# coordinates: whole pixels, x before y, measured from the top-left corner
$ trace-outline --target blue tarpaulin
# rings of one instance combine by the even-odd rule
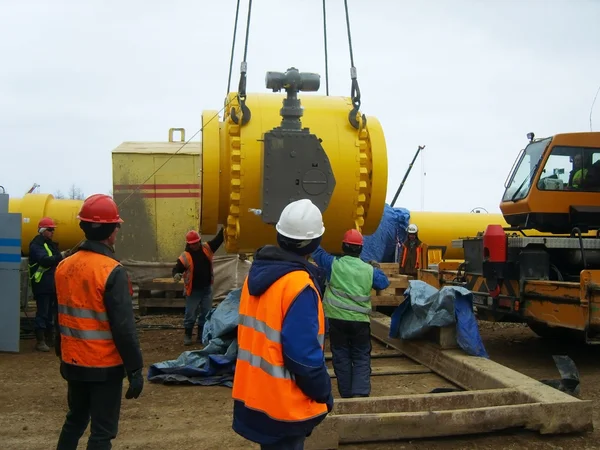
[[[233,383],[233,376],[237,354],[237,330],[239,315],[239,308],[241,289],[236,289],[229,293],[223,301],[209,312],[203,331],[203,349],[183,352],[177,359],[162,362],[151,365],[148,371],[148,381],[166,384],[221,385],[232,387]]]
[[[489,357],[484,347],[473,310],[473,294],[465,288],[454,286],[444,286],[440,290],[420,280],[410,280],[409,285],[404,294],[406,299],[392,314],[389,336],[406,340],[418,339],[434,327],[441,327],[456,324],[457,334],[457,344],[467,353],[472,356]]]
[[[365,261],[390,262],[395,262],[395,255],[397,242],[404,242],[406,235],[406,229],[409,223],[410,213],[407,209],[397,207],[393,208],[387,204],[385,204],[383,216],[377,229],[373,234],[368,236],[364,236],[364,242],[362,251],[360,258]]]

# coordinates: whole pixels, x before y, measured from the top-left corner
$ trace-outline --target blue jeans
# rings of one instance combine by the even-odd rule
[[[54,323],[54,317],[57,312],[57,300],[56,295],[50,294],[35,294],[36,308],[36,313],[34,323],[35,330],[49,330],[53,329]]]
[[[286,437],[274,444],[270,444],[266,445],[264,444],[260,446],[261,450],[304,450],[304,443],[306,438],[303,436],[295,436],[293,437]]]
[[[186,296],[184,322],[184,328],[188,329],[192,329],[197,319],[200,337],[206,320],[206,316],[212,307],[212,286],[205,287],[193,290],[190,296]]]

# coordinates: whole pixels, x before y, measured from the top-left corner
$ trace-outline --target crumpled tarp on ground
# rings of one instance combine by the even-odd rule
[[[248,273],[251,265],[250,261],[243,261],[239,259],[238,255],[225,255],[223,256],[215,256],[213,262],[214,275],[213,294],[213,300],[220,300],[226,297],[228,293],[234,289],[241,288]],[[156,278],[171,278],[175,261],[171,262],[149,262],[125,260],[121,262],[128,272],[131,282],[135,285],[142,283],[151,281]]]
[[[397,207],[393,208],[387,204],[385,204],[383,216],[377,229],[373,234],[368,236],[364,236],[364,244],[360,258],[367,262],[373,260],[379,262],[395,262],[395,258],[397,242],[404,242],[406,235],[406,229],[409,223],[410,213],[407,209]]]
[[[233,376],[237,354],[237,329],[239,318],[239,308],[241,289],[236,289],[229,293],[223,301],[209,312],[203,332],[203,343],[205,347],[201,350],[184,351],[177,359],[156,363],[150,366],[147,377],[149,381],[164,384],[221,385],[233,387]]]
[[[440,290],[420,280],[409,280],[409,286],[404,293],[406,299],[392,314],[389,336],[405,340],[418,339],[434,327],[442,327],[456,324],[457,344],[469,355],[489,358],[482,342],[477,323],[473,310],[473,294],[467,289],[456,286],[445,286]]]

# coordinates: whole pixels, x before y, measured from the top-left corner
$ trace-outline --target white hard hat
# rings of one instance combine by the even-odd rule
[[[321,212],[309,199],[302,199],[293,202],[287,205],[282,212],[276,227],[278,233],[290,239],[301,240],[315,239],[323,235],[325,230]]]
[[[410,234],[415,234],[418,232],[418,228],[417,225],[413,224],[409,224],[407,228],[407,232]]]

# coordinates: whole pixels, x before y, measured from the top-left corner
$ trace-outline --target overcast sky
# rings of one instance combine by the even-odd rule
[[[590,107],[600,81],[600,1],[594,0],[369,0],[348,0],[363,112],[380,119],[387,140],[389,172],[388,197],[390,201],[418,145],[425,144],[424,196],[422,190],[421,161],[417,161],[396,205],[420,211],[423,197],[426,211],[469,211],[477,205],[497,213],[505,179],[530,130],[540,137],[558,132],[589,131]],[[109,1],[89,0],[0,0],[0,182],[12,196],[21,197],[35,181],[43,192],[65,191],[75,182],[87,195],[112,189],[111,150],[124,141],[166,141],[168,127],[185,127],[189,136],[199,128],[202,109],[221,109],[226,87],[236,0]],[[325,94],[321,1],[255,0],[253,4],[248,57],[248,92],[266,92],[263,79],[267,70],[283,71],[291,66],[322,74],[321,93]],[[349,57],[342,0],[328,0],[330,94],[349,95]],[[243,0],[232,86],[237,89],[247,5]],[[595,131],[600,130],[600,99],[595,107]]]

